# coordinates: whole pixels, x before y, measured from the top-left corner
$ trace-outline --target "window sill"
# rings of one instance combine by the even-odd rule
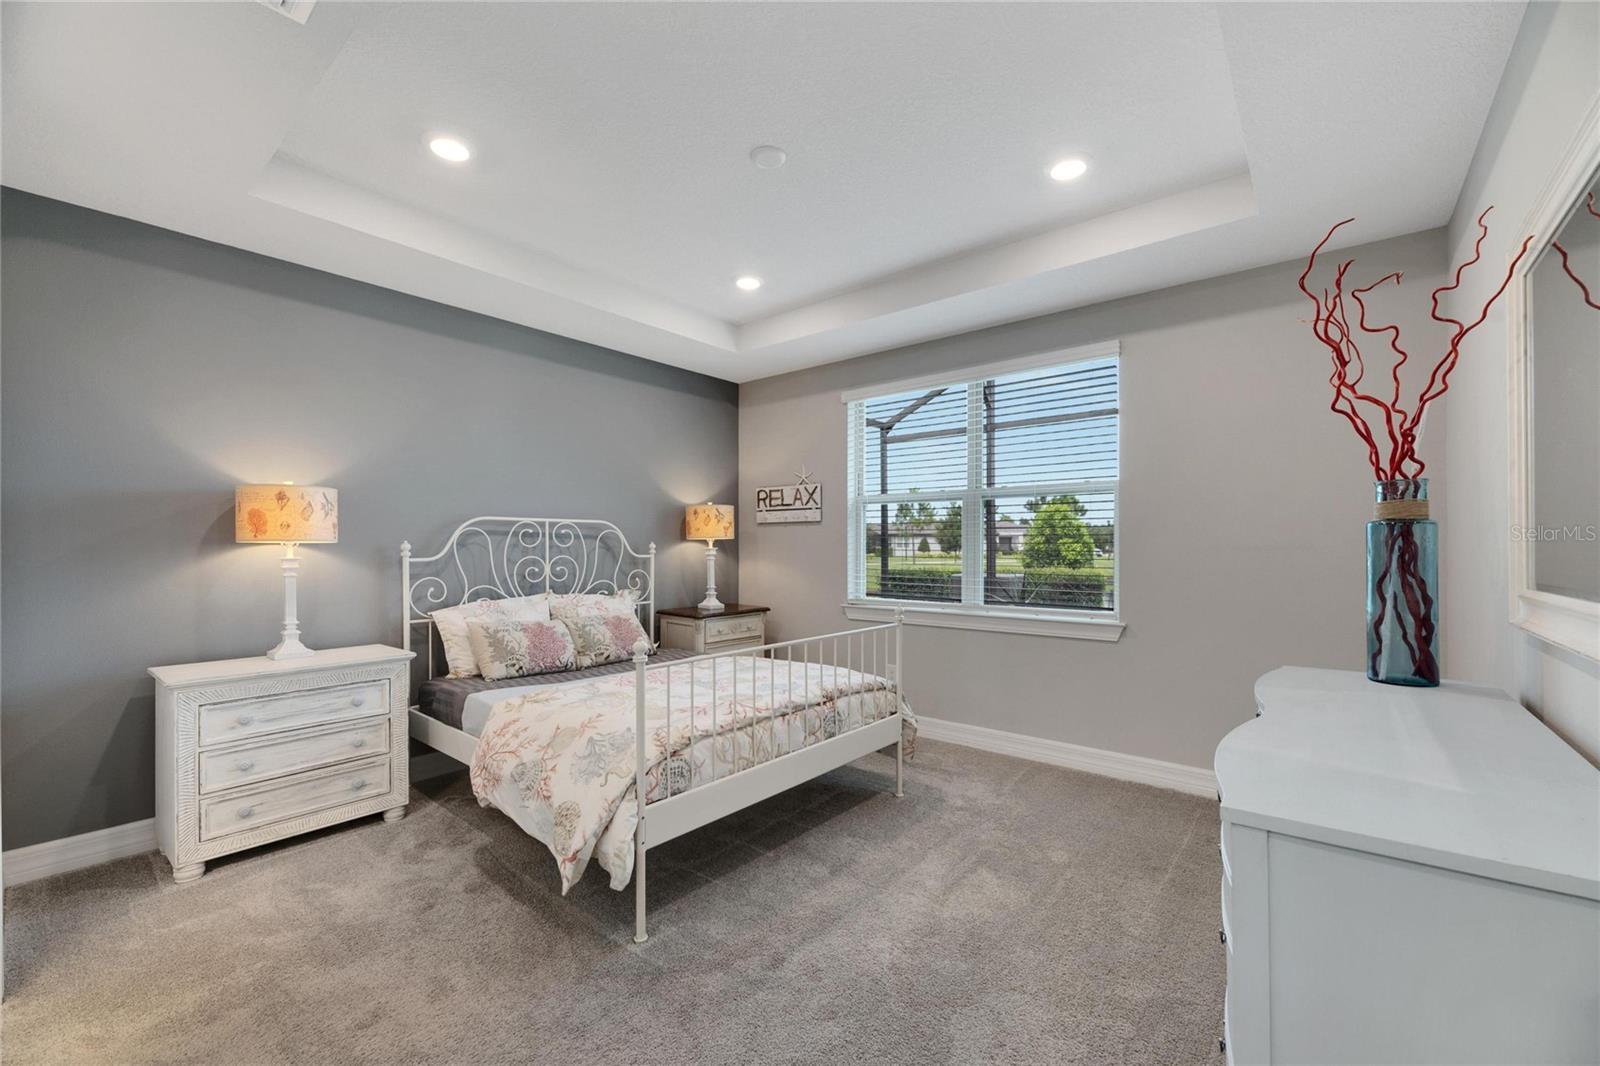
[[[941,606],[924,603],[873,600],[869,601],[848,601],[843,605],[846,617],[853,620],[881,622],[894,620],[897,610],[903,609],[905,621],[909,625],[973,630],[1109,642],[1119,641],[1125,627],[1119,619],[1074,612],[1031,612],[960,605]]]

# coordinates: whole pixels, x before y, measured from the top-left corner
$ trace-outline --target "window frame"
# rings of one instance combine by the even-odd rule
[[[846,470],[847,504],[845,615],[852,620],[887,621],[902,615],[908,624],[1109,641],[1118,641],[1123,631],[1121,562],[1123,538],[1120,515],[1121,493],[1122,393],[1120,341],[1110,341],[1045,352],[961,369],[849,390],[840,395],[846,409]],[[1016,373],[1108,358],[1118,360],[1116,479],[1087,481],[982,486],[982,449],[970,446],[981,430],[981,391],[985,381]],[[1112,493],[1112,517],[1116,549],[1112,553],[1113,607],[1108,611],[1073,609],[1035,609],[983,603],[983,500],[1007,496],[1107,492]],[[961,490],[866,495],[864,402],[894,393],[963,385],[967,390],[967,480]],[[865,508],[919,501],[960,500],[963,511],[962,601],[954,604],[865,596]],[[965,552],[967,545],[982,545],[976,554],[981,565],[968,567]]]

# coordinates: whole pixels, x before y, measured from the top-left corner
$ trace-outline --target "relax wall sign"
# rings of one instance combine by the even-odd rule
[[[813,482],[809,473],[802,467],[795,484],[784,486],[760,488],[756,489],[756,520],[758,524],[820,522],[822,518],[822,498],[821,487]]]

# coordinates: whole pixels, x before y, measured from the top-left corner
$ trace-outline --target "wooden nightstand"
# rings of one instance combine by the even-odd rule
[[[661,609],[656,612],[659,622],[661,647],[692,650],[698,653],[736,650],[757,647],[765,643],[765,616],[770,608],[743,604],[728,604],[722,611],[707,612],[695,607]]]
[[[378,644],[316,652],[308,657],[274,661],[263,657],[151,668],[156,683],[156,826],[159,845],[180,883],[201,877],[207,860],[379,811],[390,821],[403,817],[408,799],[408,667],[414,653]]]

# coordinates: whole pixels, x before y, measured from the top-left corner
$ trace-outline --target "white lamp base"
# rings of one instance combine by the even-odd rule
[[[295,659],[313,655],[314,651],[303,644],[297,636],[292,638],[286,637],[276,646],[266,653],[266,657],[273,660]]]
[[[725,609],[725,605],[716,597],[715,572],[715,565],[717,553],[717,549],[713,543],[708,542],[705,555],[707,570],[707,595],[697,606],[699,610],[707,612],[719,612]]]
[[[271,660],[295,659],[314,655],[313,650],[305,646],[300,639],[297,612],[296,582],[299,560],[295,554],[295,544],[285,544],[285,555],[281,562],[285,586],[285,608],[280,643],[265,654]]]

